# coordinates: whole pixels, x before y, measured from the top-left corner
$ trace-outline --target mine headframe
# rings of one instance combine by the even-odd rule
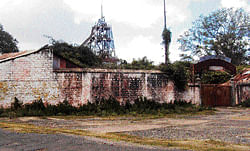
[[[98,21],[92,28],[90,36],[83,42],[81,46],[86,46],[90,48],[97,56],[99,56],[104,59],[111,58],[115,57],[115,48],[113,36],[112,27],[106,23],[105,19],[106,18],[102,15],[100,19]]]

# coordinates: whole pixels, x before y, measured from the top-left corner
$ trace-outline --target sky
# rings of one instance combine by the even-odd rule
[[[92,27],[98,20],[101,16],[101,4],[103,4],[104,15],[108,24],[112,25],[117,56],[130,62],[134,59],[142,58],[145,56],[156,64],[164,62],[164,52],[161,35],[164,27],[164,21],[163,0],[1,0],[0,7],[0,22],[3,26],[4,30],[8,32],[19,41],[18,46],[21,51],[26,50],[36,50],[49,43],[49,39],[45,35],[50,36],[57,40],[62,40],[66,42],[80,45],[89,35]],[[170,48],[170,60],[173,62],[180,59],[178,55],[182,52],[179,50],[180,44],[176,41],[180,36],[192,26],[192,22],[196,20],[201,14],[206,15],[220,8],[243,8],[250,13],[250,2],[247,0],[166,0],[167,16],[167,27],[172,31],[172,40]]]

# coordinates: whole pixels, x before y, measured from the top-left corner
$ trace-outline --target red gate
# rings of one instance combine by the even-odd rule
[[[201,93],[202,105],[207,106],[231,106],[231,86],[227,86],[215,84],[202,84],[201,89]]]

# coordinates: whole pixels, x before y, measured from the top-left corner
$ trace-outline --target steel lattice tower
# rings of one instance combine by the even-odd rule
[[[96,55],[97,55],[103,58],[104,59],[113,58],[116,56],[115,53],[115,48],[113,36],[112,27],[106,23],[105,18],[103,15],[103,8],[101,4],[101,17],[98,21],[92,28],[90,36],[83,42],[81,46],[86,46],[92,49]]]

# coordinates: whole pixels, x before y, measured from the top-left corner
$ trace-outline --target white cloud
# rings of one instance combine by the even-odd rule
[[[91,26],[99,19],[101,14],[100,9],[102,0],[19,0],[1,0],[0,7],[0,23],[4,25],[5,30],[11,33],[19,42],[20,49],[33,49],[38,48],[45,44],[48,40],[41,35],[49,35],[57,39],[61,39],[70,42],[80,44],[87,37],[90,32]],[[141,58],[146,56],[151,60],[157,63],[164,61],[164,51],[161,44],[161,35],[163,28],[163,0],[104,0],[104,14],[108,23],[112,25],[114,34],[116,49],[118,57],[126,59],[131,61],[134,58]],[[191,21],[193,10],[189,9],[192,3],[200,3],[201,0],[180,0],[182,1],[167,1],[167,24],[173,33],[172,43],[170,48],[171,60],[173,61],[178,59],[178,45],[176,41],[180,30],[184,30]],[[202,0],[204,3],[209,0]]]
[[[157,64],[164,61],[164,50],[163,50],[161,45],[156,43],[153,43],[151,39],[152,39],[152,37],[138,36],[139,37],[134,37],[129,44],[125,47],[120,47],[120,49],[117,49],[117,54],[118,56],[122,56],[122,59],[124,59],[130,62],[134,59],[142,58],[145,56],[147,56],[147,58]],[[119,46],[120,44],[118,43],[117,45]]]
[[[108,20],[116,20],[114,21],[125,23],[143,28],[149,27],[153,24],[158,20],[163,18],[163,3],[159,3],[152,5],[153,4],[152,0],[125,0],[127,1],[121,0],[107,0],[103,2],[104,8],[104,14]],[[64,2],[72,8],[75,12],[75,20],[78,24],[81,20],[95,22],[100,16],[101,0],[94,1],[92,0],[64,0]],[[180,23],[187,19],[187,13],[183,7],[187,7],[188,2],[170,2],[167,5],[167,15],[169,24]]]
[[[247,3],[247,0],[221,0],[221,6],[227,8],[232,8],[230,7],[239,8],[247,8],[247,6],[249,10],[249,7]]]

